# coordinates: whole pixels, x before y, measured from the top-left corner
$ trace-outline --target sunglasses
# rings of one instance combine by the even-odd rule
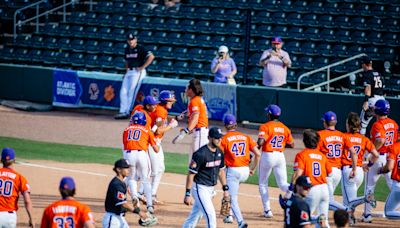
[[[304,190],[308,190],[312,187],[307,186],[302,186]]]

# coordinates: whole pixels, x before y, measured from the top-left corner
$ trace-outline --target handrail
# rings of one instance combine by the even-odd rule
[[[302,90],[306,91],[313,90],[311,89],[317,88],[326,84],[330,84],[329,83],[337,81],[350,76],[350,75],[358,73],[363,71],[362,67],[361,69],[356,70],[352,72],[345,74],[336,78],[332,79],[329,81],[322,82],[318,84],[308,87]]]
[[[325,70],[327,70],[327,81],[323,83],[326,83],[328,86],[327,91],[328,93],[330,89],[329,87],[330,81],[331,83],[334,79],[331,80],[330,77],[330,68],[335,66],[340,65],[344,63],[361,57],[366,56],[366,54],[364,53],[362,53],[337,62],[336,62],[320,68],[303,74],[299,76],[297,83],[297,89],[300,90],[300,84],[302,79],[311,75],[312,74]]]
[[[16,10],[14,13],[13,35],[14,42],[17,36],[17,34],[16,30],[17,26],[21,26],[21,25],[36,19],[36,32],[39,32],[39,18],[42,16],[48,15],[49,14],[62,8],[63,8],[63,22],[67,21],[66,20],[66,6],[68,6],[74,4],[80,0],[72,0],[66,3],[66,0],[63,0],[63,4],[39,14],[39,6],[40,4],[48,1],[49,0],[40,0],[40,1],[33,3],[29,5]],[[16,18],[18,14],[19,13],[26,9],[34,7],[35,5],[36,7],[36,16],[34,16],[23,21],[18,21],[18,23],[16,23]],[[93,7],[92,6],[93,2],[94,1],[90,0],[90,11],[91,11]]]

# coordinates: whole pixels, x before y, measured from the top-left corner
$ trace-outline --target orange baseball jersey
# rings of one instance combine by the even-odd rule
[[[331,166],[327,160],[326,156],[317,149],[307,149],[307,148],[296,154],[294,165],[294,172],[298,169],[304,170],[302,175],[306,175],[310,178],[313,185],[326,184],[326,178],[332,171]]]
[[[357,157],[357,166],[363,166],[362,161],[365,153],[368,152],[372,151],[375,147],[371,141],[366,137],[358,133],[344,133],[345,139],[346,140],[352,145],[352,147],[358,156]],[[351,155],[349,150],[350,149],[346,148],[345,149],[342,156],[342,165],[344,166],[348,166],[352,165]]]
[[[289,143],[293,142],[293,138],[290,129],[281,122],[277,121],[268,121],[260,126],[259,130],[258,137],[264,139],[265,141],[264,145],[262,147],[262,151],[264,152],[268,152],[277,151],[282,152],[285,148],[286,144]]]
[[[63,227],[61,228],[72,227],[83,228],[85,223],[89,221],[94,223],[93,217],[91,211],[89,207],[73,199],[64,199],[55,202],[48,206],[44,211],[42,218],[41,224],[41,228],[56,228]]]
[[[389,148],[388,154],[389,152],[387,160],[393,160],[394,162],[394,168],[393,168],[391,177],[392,179],[397,181],[400,182],[400,142],[396,142],[392,147]]]
[[[136,124],[135,124],[128,127],[124,130],[123,137],[124,150],[142,150],[147,151],[148,149],[148,145],[156,145],[154,138],[154,135],[148,127]]]
[[[166,126],[167,125],[168,111],[163,105],[158,104],[154,112],[150,113],[150,115],[152,119],[152,123],[155,124],[160,121],[164,122],[163,123],[162,126]],[[155,134],[155,137],[158,138],[162,138],[164,134],[163,133],[161,134]]]
[[[0,171],[0,211],[18,211],[18,204],[19,194],[26,191],[30,191],[30,187],[25,177],[20,174],[12,169],[6,168],[1,168]]]
[[[398,134],[399,128],[398,124],[393,120],[389,118],[383,118],[385,119],[380,119],[375,122],[372,126],[371,129],[371,141],[373,142],[377,139],[385,139],[384,145],[380,148],[379,148],[378,152],[382,153],[386,153],[388,152],[388,148],[396,142],[398,138]]]
[[[235,131],[228,131],[222,138],[221,145],[221,149],[224,153],[225,165],[228,167],[237,167],[248,166],[250,162],[250,150],[256,146],[257,146],[256,142],[249,136],[245,134]]]
[[[136,112],[134,111],[139,111],[144,113],[146,117],[146,127],[151,128],[153,125],[152,118],[148,112],[144,109],[143,105],[136,105],[133,110],[131,114],[131,116]]]
[[[205,102],[202,97],[198,96],[194,96],[190,101],[188,105],[188,109],[189,117],[191,117],[193,113],[199,113],[198,123],[196,124],[195,128],[208,127],[208,119],[207,108]]]
[[[345,140],[345,137],[343,133],[337,130],[324,129],[324,130],[317,131],[320,136],[320,140],[318,144],[319,150],[324,154],[325,154],[328,159],[328,160],[332,167],[334,167],[341,168],[342,156],[343,152],[345,148],[350,148],[352,145],[348,142],[350,141]]]

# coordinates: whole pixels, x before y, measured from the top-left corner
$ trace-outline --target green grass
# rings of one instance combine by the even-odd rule
[[[0,137],[0,148],[9,147],[14,148],[17,154],[17,159],[20,160],[26,159],[33,160],[50,160],[69,163],[93,163],[108,164],[112,165],[114,161],[122,157],[121,149],[100,147],[96,147],[73,145],[53,143],[48,143],[29,140],[5,137]],[[165,153],[166,172],[172,173],[185,174],[187,173],[187,168],[188,158],[186,154]],[[381,201],[385,201],[389,191],[384,178],[380,178],[375,191],[375,197]],[[248,179],[247,183],[254,184],[258,184],[258,175],[253,175]],[[274,175],[271,175],[269,179],[269,186],[277,187]],[[287,166],[288,180],[290,180],[293,173],[292,167]],[[341,195],[340,184],[334,194]],[[362,185],[359,190],[359,194],[363,194],[364,185]]]

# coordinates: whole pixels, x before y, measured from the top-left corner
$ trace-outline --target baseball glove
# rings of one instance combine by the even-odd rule
[[[225,216],[229,215],[231,207],[231,197],[229,196],[227,197],[223,197],[222,200],[221,208],[220,213],[221,215]]]

